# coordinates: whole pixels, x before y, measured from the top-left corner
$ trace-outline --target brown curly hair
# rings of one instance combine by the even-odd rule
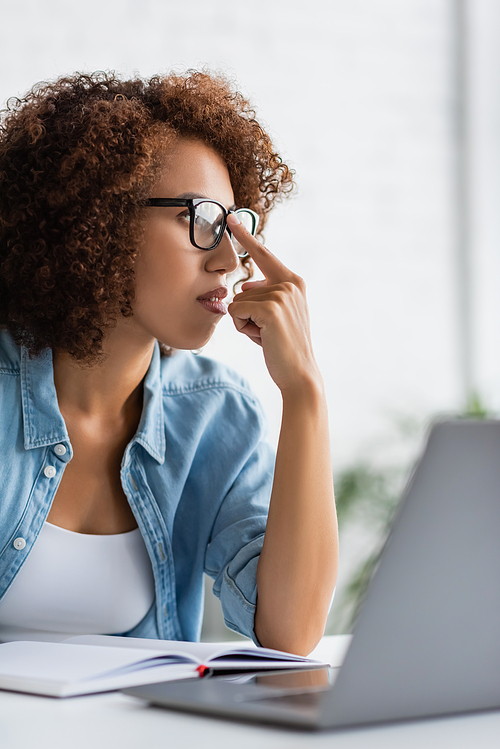
[[[260,231],[276,201],[293,189],[292,172],[278,155],[249,103],[224,76],[207,72],[189,71],[183,74],[123,81],[115,73],[78,74],[35,86],[23,99],[10,100],[0,119],[0,326],[9,330],[17,343],[25,345],[33,356],[48,348],[65,351],[81,362],[91,363],[100,357],[106,331],[119,315],[132,316],[134,295],[134,269],[145,215],[141,203],[158,177],[165,148],[177,136],[197,137],[215,149],[226,162],[237,206],[253,208],[260,216]],[[248,258],[244,263],[249,277],[252,271]]]

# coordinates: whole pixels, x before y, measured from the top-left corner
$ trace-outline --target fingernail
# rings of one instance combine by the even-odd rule
[[[228,222],[235,224],[233,225],[240,224],[241,224],[241,221],[240,221],[235,213],[230,213],[228,216]]]

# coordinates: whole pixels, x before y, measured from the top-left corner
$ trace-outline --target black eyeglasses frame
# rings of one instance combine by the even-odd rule
[[[142,204],[147,207],[188,207],[190,216],[189,233],[191,244],[198,249],[209,251],[215,249],[220,243],[226,230],[228,233],[229,237],[233,237],[231,231],[227,225],[227,216],[232,213],[237,214],[244,211],[252,217],[252,227],[251,232],[254,237],[255,235],[259,221],[259,215],[250,209],[244,208],[233,210],[229,210],[222,204],[216,200],[205,198],[150,198],[144,200]],[[223,225],[220,235],[213,245],[209,247],[202,247],[195,241],[194,232],[195,209],[197,205],[204,202],[214,203],[219,206],[223,212]],[[248,254],[246,251],[242,254],[238,254],[239,257],[244,257]]]

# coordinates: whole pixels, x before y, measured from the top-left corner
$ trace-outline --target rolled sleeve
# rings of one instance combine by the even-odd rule
[[[205,572],[214,579],[213,592],[220,599],[225,623],[231,629],[259,644],[254,631],[254,624],[257,596],[256,572],[263,544],[274,471],[274,452],[268,443],[261,442],[252,453],[221,505],[207,550],[205,560]]]
[[[232,630],[252,639],[258,645],[260,644],[255,636],[254,625],[257,595],[256,575],[258,562],[264,539],[264,533],[244,547],[224,570],[222,581],[218,594],[221,601],[225,624]]]

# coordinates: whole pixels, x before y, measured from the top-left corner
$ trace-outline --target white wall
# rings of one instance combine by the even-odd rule
[[[469,262],[469,288],[471,312],[470,331],[471,385],[493,409],[500,410],[500,156],[500,4],[495,0],[467,0],[464,4],[465,28],[464,58],[465,62],[464,191]]]

